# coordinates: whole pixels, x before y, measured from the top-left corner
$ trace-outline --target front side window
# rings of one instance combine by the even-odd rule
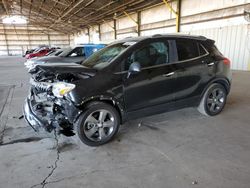
[[[84,51],[83,53],[84,49],[83,47],[77,47],[71,51],[68,56],[71,57],[77,57],[84,56]]]
[[[48,50],[44,49],[44,50],[39,51],[39,53],[47,53]]]
[[[129,66],[133,63],[136,62],[140,63],[140,64],[142,68],[158,65],[169,63],[169,48],[166,42],[152,42],[150,43],[145,45],[141,48],[132,53],[127,62],[126,65],[125,69],[128,70]]]
[[[176,39],[176,44],[178,56],[179,61],[182,61],[198,57],[199,55],[199,51],[198,47],[197,42],[193,41],[194,40],[184,39],[178,39],[177,41]]]
[[[69,55],[72,50],[73,49],[69,47],[69,48],[64,49],[63,52],[58,56],[62,57],[65,57]]]

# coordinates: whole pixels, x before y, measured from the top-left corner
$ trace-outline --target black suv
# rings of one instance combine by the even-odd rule
[[[36,130],[43,126],[47,131],[57,130],[62,131],[69,130],[76,131],[81,141],[90,146],[97,146],[106,143],[111,140],[118,131],[120,125],[126,121],[135,118],[187,107],[198,107],[198,110],[205,115],[212,116],[219,114],[222,110],[226,102],[227,96],[230,90],[231,80],[230,61],[221,54],[214,44],[214,41],[201,36],[169,35],[156,35],[149,37],[128,38],[116,42],[97,52],[91,56],[81,64],[53,64],[39,65],[29,71],[32,75],[31,82],[31,90],[24,106],[24,111],[25,117],[29,124]]]

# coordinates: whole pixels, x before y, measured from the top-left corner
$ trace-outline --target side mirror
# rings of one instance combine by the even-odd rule
[[[129,78],[131,74],[136,74],[140,72],[141,71],[141,67],[140,63],[136,62],[135,62],[131,64],[128,71],[128,75],[127,78]]]

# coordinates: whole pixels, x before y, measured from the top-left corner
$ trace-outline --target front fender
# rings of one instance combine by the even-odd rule
[[[124,108],[123,101],[120,100],[115,98],[115,97],[107,95],[95,95],[97,96],[93,96],[84,98],[81,103],[77,106],[81,111],[75,119],[75,123],[81,115],[83,112],[84,114],[84,109],[92,102],[96,101],[100,101],[105,102],[113,106],[117,110],[120,115],[121,119],[121,122],[123,122],[125,112]]]

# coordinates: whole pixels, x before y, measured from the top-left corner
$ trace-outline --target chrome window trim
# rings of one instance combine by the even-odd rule
[[[200,44],[202,47],[206,52],[206,54],[193,58],[185,60],[175,62],[162,64],[158,65],[151,66],[142,68],[141,70],[145,70],[153,68],[157,68],[162,66],[166,66],[175,64],[184,63],[188,61],[192,61],[195,60],[208,56],[210,54],[202,44]],[[127,71],[123,71],[114,73],[115,74],[121,74],[128,73],[128,69]]]

